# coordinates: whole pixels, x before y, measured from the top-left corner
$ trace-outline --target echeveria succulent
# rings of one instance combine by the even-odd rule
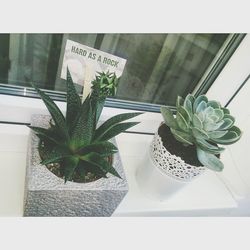
[[[108,172],[120,178],[119,174],[113,166],[109,159],[118,149],[109,140],[115,136],[139,123],[137,122],[123,122],[126,120],[139,115],[140,112],[119,114],[109,119],[97,128],[97,124],[104,105],[105,98],[110,95],[114,94],[118,83],[118,79],[114,73],[99,73],[93,82],[92,91],[82,104],[80,98],[76,91],[69,72],[67,70],[67,103],[66,118],[62,113],[52,99],[45,93],[34,86],[40,96],[45,104],[52,117],[53,121],[48,129],[37,127],[29,126],[37,135],[40,139],[39,150],[43,158],[41,163],[45,165],[53,163],[60,163],[60,172],[66,181],[71,180],[73,175],[78,174],[84,183],[87,173],[92,173],[96,178],[105,177]]]
[[[185,101],[182,97],[178,96],[176,104],[176,116],[174,116],[171,110],[166,107],[161,107],[161,112],[163,116],[165,123],[170,129],[175,138],[186,146],[191,145],[195,145],[197,149],[197,156],[200,162],[207,168],[217,171],[222,171],[223,167],[223,163],[219,159],[218,155],[225,149],[217,144],[226,145],[234,143],[240,139],[241,135],[240,129],[234,125],[235,119],[227,108],[222,107],[219,102],[213,100],[209,101],[205,95],[201,95],[196,98],[190,94],[186,96]]]

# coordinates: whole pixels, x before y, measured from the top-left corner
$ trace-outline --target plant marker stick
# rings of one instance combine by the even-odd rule
[[[82,95],[82,102],[83,102],[91,91],[91,85],[93,73],[93,67],[90,65],[88,65],[85,72],[84,83],[84,85]]]

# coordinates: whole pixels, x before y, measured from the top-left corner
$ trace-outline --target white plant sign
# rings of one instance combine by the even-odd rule
[[[84,100],[91,90],[91,81],[95,78],[96,72],[106,72],[108,71],[114,73],[119,77],[121,76],[125,66],[126,60],[122,58],[113,55],[78,43],[71,40],[67,40],[66,44],[61,73],[61,78],[66,80],[67,72],[67,66],[71,74],[73,82],[83,86],[83,98]]]

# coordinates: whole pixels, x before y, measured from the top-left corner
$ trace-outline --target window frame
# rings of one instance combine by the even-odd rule
[[[35,113],[47,113],[46,108],[37,93],[32,88],[26,87],[11,86],[0,84],[0,123],[12,123],[29,124],[30,116]],[[162,117],[160,113],[160,106],[162,105],[154,104],[128,101],[116,99],[107,98],[101,119],[106,119],[114,115],[121,113],[135,111],[144,111],[144,115],[138,116],[136,120],[142,123],[130,129],[131,132],[154,133],[162,120]],[[227,48],[226,59],[220,61],[220,63],[231,60],[236,52],[242,47],[241,45],[246,40],[250,40],[249,35],[243,34],[233,34],[229,42],[231,45]],[[216,83],[214,80],[215,75],[211,75],[198,84],[199,88],[196,88],[193,93],[194,95],[205,94],[207,90],[207,86],[211,85],[207,94]],[[66,94],[63,92],[44,90],[59,106],[65,113],[66,107],[65,102],[66,98]],[[216,79],[219,77],[226,65],[224,63],[223,68],[221,64],[220,70],[214,70],[213,74],[217,74]],[[168,106],[174,111],[176,107]],[[232,43],[232,38],[236,42]],[[229,52],[231,49],[231,55]]]

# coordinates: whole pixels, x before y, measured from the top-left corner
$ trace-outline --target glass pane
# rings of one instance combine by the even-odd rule
[[[65,91],[65,86],[64,81],[60,79],[60,73],[66,40],[69,39],[83,44],[121,57],[127,59],[127,63],[124,70],[117,93],[115,98],[125,100],[148,103],[174,105],[177,95],[184,96],[193,91],[217,55],[224,47],[229,34],[0,34],[0,77],[1,83],[22,86],[26,86],[30,87],[30,82],[34,82],[40,87],[50,90]],[[78,92],[82,90],[81,86],[78,86]]]

